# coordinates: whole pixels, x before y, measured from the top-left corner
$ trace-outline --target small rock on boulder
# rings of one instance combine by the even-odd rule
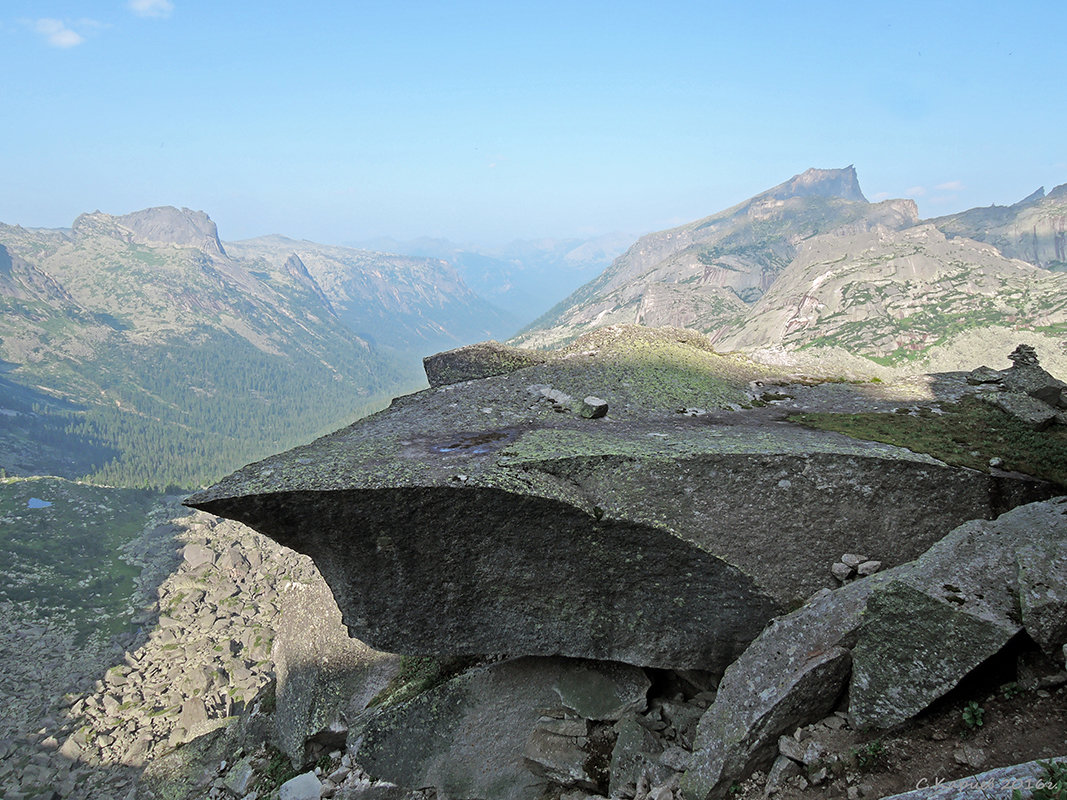
[[[597,419],[606,416],[608,411],[608,403],[600,398],[595,396],[590,395],[585,397],[578,410],[579,415],[584,418],[591,419]]]

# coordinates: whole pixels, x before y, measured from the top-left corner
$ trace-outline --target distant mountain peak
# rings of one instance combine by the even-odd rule
[[[309,272],[305,264],[296,252],[292,252],[285,261],[283,267],[288,274],[298,283],[313,292],[328,310],[332,314],[336,315],[333,305],[323,291],[319,284]]]
[[[76,234],[109,234],[133,243],[148,245],[174,245],[184,247],[194,247],[212,255],[227,256],[218,235],[217,226],[206,213],[186,208],[179,209],[171,206],[150,208],[120,216],[109,215],[99,211],[79,216],[74,222],[73,229]]]
[[[782,200],[797,197],[809,197],[813,196],[842,199],[867,203],[867,201],[860,188],[856,171],[852,164],[841,169],[824,169],[810,168],[767,192],[766,196]]]
[[[1045,193],[1044,186],[1042,186],[1026,197],[1014,204],[1016,206],[1022,206],[1037,202],[1045,198]]]

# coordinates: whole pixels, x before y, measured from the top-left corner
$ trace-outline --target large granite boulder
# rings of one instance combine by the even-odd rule
[[[543,363],[549,358],[542,352],[513,347],[493,341],[489,341],[462,347],[428,356],[423,359],[424,368],[430,387],[436,387],[509,373],[523,368]]]
[[[1004,647],[1022,628],[1018,615],[1017,551],[1033,542],[1067,541],[1067,521],[1060,512],[1065,506],[1054,502],[1018,508],[994,521],[977,520],[961,526],[912,563],[895,571],[890,581],[870,597],[853,656],[849,712],[856,727],[888,728],[911,717],[958,684],[967,673]]]
[[[681,784],[687,798],[723,798],[733,781],[758,769],[770,766],[778,752],[778,737],[800,725],[822,718],[834,708],[849,681],[851,660],[848,648],[854,646],[864,610],[873,590],[886,581],[885,573],[846,585],[833,592],[824,591],[797,610],[774,621],[724,673],[716,699],[699,723],[691,766]]]
[[[1050,654],[1064,647],[1067,586],[1067,497],[1018,507],[993,521],[978,520],[963,524],[915,560],[831,591],[822,591],[797,610],[772,622],[724,674],[715,701],[701,719],[690,768],[681,782],[686,799],[725,798],[731,782],[772,764],[779,736],[824,716],[848,689],[848,713],[856,727],[888,728],[913,716],[953,688],[977,666],[1003,648],[1024,629]]]
[[[1040,366],[1034,348],[1021,343],[1009,357],[1013,364],[1011,368],[1000,372],[1001,382],[1005,390],[1025,394],[1049,405],[1061,408],[1067,408],[1067,385],[1054,377]]]
[[[890,567],[913,559],[963,520],[992,517],[1020,503],[1049,496],[1048,486],[1009,475],[992,475],[951,466],[906,450],[745,414],[751,380],[774,376],[770,369],[712,352],[705,339],[688,331],[605,329],[540,363],[482,379],[444,385],[396,400],[389,409],[308,445],[252,464],[187,501],[195,507],[244,522],[283,544],[311,556],[335,595],[351,635],[380,650],[410,654],[560,655],[622,661],[638,665],[723,671],[774,616],[821,588],[836,585],[828,567],[845,552],[862,552]],[[551,399],[555,394],[601,398],[611,410],[602,418],[587,419]],[[694,408],[731,411],[692,416],[677,411]]]

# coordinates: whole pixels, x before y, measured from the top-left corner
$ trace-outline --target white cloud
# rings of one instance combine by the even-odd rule
[[[941,191],[957,191],[961,190],[965,187],[961,181],[956,180],[939,184],[934,188]]]
[[[873,195],[872,200],[879,201],[887,199],[890,197],[889,192],[879,192]]]
[[[165,18],[170,16],[174,8],[172,0],[129,0],[127,4],[129,10],[138,16],[143,17]]]
[[[61,20],[49,18],[42,18],[35,21],[33,25],[36,31],[45,37],[46,41],[52,46],[62,48],[68,48],[76,46],[84,42],[85,37],[69,27]]]
[[[918,197],[924,196],[926,193],[926,188],[920,185],[911,187],[905,190],[904,194],[906,195]]]

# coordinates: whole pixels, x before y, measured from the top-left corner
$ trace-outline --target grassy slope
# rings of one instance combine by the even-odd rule
[[[93,634],[108,636],[127,630],[133,610],[128,607],[138,569],[121,558],[122,548],[143,530],[147,512],[160,497],[155,493],[137,490],[118,490],[75,483],[56,478],[8,478],[0,481],[0,599],[35,607],[40,614],[71,622],[81,640]],[[31,497],[53,504],[44,508],[28,508]]]

